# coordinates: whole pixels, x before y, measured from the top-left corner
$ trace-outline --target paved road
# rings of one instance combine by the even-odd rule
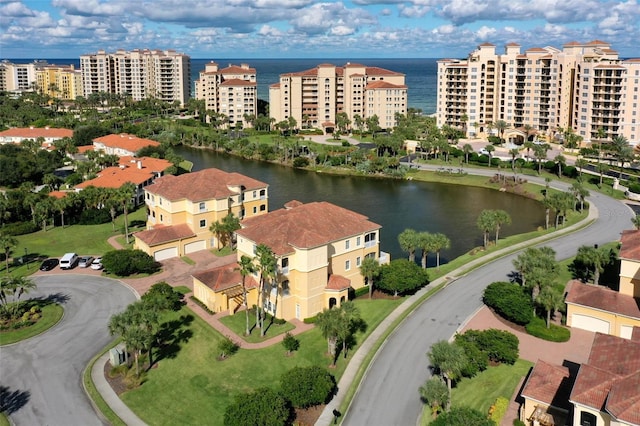
[[[492,282],[507,279],[512,270],[512,260],[516,257],[515,253],[479,268],[460,278],[423,304],[405,319],[402,325],[391,335],[376,356],[357,392],[342,424],[352,426],[362,425],[413,426],[419,417],[422,407],[417,390],[430,376],[426,354],[434,342],[444,339],[449,339],[463,322],[481,305],[481,295],[484,288]],[[631,228],[632,210],[621,202],[599,194],[593,194],[588,200],[598,208],[599,218],[595,223],[578,232],[558,238],[544,244],[556,249],[558,259],[563,259],[574,255],[580,245],[602,244],[618,240],[622,231]],[[563,184],[552,183],[557,187],[567,187]],[[496,172],[486,170],[481,172],[491,174]],[[532,182],[538,178],[526,177]]]
[[[66,312],[60,323],[41,335],[16,344],[0,348],[0,386],[13,397],[4,399],[3,405],[7,405],[10,418],[15,425],[84,426],[104,424],[92,407],[82,387],[82,371],[96,352],[112,340],[106,328],[109,318],[137,299],[131,289],[114,280],[92,276],[72,275],[33,276],[38,288],[28,297],[55,297],[61,301]]]

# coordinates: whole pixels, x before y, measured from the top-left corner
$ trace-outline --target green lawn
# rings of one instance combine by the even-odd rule
[[[0,332],[0,346],[18,342],[25,339],[35,336],[44,332],[58,323],[64,314],[64,310],[62,306],[58,304],[46,304],[41,307],[42,317],[32,326],[16,330]]]
[[[465,406],[478,410],[483,413],[487,413],[491,405],[495,402],[498,397],[504,397],[510,401],[521,378],[525,376],[533,365],[531,362],[520,359],[513,365],[501,365],[494,367],[490,367],[473,378],[464,378],[452,389],[452,407],[459,407]],[[431,412],[427,406],[423,410],[422,416],[420,424],[425,425],[429,424],[431,420]]]
[[[162,357],[158,367],[150,370],[145,385],[121,395],[124,402],[130,407],[147,423],[157,425],[190,424],[222,424],[225,409],[236,394],[263,386],[278,387],[280,375],[293,367],[313,365],[328,366],[331,360],[325,355],[327,344],[316,328],[297,336],[300,341],[300,349],[288,358],[281,343],[261,350],[242,350],[224,361],[217,361],[217,345],[222,336],[189,310],[184,307],[180,312],[168,314],[168,319],[174,321],[174,326],[187,320],[188,324],[180,326],[173,334],[182,336],[182,340],[174,343],[174,350]],[[393,300],[365,300],[355,302],[368,325],[367,331],[356,336],[357,342],[361,343],[365,338],[403,299]],[[336,368],[330,370],[338,381],[356,348],[351,349],[347,358],[339,357]],[[177,321],[182,315],[183,321]]]
[[[296,327],[288,322],[281,324],[271,323],[269,319],[265,319],[264,326],[266,330],[264,338],[260,336],[260,331],[259,327],[256,327],[255,314],[255,309],[251,309],[249,312],[249,327],[251,334],[247,336],[244,335],[246,327],[246,318],[244,310],[233,315],[224,316],[220,318],[220,322],[229,328],[241,338],[247,342],[252,343],[258,343],[292,330]]]

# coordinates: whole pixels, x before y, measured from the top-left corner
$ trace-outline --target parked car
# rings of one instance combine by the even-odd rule
[[[49,271],[53,269],[59,264],[59,260],[55,258],[51,258],[44,260],[41,265],[40,268],[41,271]]]
[[[71,269],[75,267],[78,261],[78,257],[76,253],[66,253],[60,260],[60,268],[63,269]]]
[[[91,256],[82,256],[79,258],[78,265],[78,266],[82,268],[86,268],[90,266],[94,258]]]
[[[98,270],[102,269],[101,257],[96,257],[91,263],[90,267],[94,270]]]

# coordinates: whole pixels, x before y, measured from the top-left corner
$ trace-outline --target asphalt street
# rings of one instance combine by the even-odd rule
[[[29,426],[41,425],[56,426],[86,426],[106,424],[96,414],[82,386],[82,372],[96,352],[114,339],[108,334],[107,323],[112,315],[121,311],[137,298],[132,290],[116,280],[86,275],[69,275],[33,276],[38,288],[26,297],[52,297],[60,301],[65,311],[61,321],[43,334],[18,343],[0,348],[0,383],[5,397],[3,402],[13,424]]]
[[[514,253],[476,269],[455,281],[445,289],[429,299],[411,314],[405,320],[389,337],[372,362],[345,416],[342,424],[350,426],[368,425],[397,426],[414,426],[419,418],[423,405],[419,398],[418,388],[430,377],[429,364],[426,354],[434,343],[440,340],[448,340],[465,321],[482,305],[481,294],[485,287],[492,282],[508,279],[513,270],[512,261],[519,253]],[[581,245],[602,244],[618,240],[623,230],[632,228],[630,220],[633,214],[630,208],[623,203],[603,195],[594,193],[587,199],[598,209],[599,217],[593,224],[577,232],[543,243],[556,251],[558,261],[573,256]],[[567,185],[555,182],[551,186],[565,189]],[[538,178],[526,177],[532,182]],[[485,170],[488,175],[496,171]]]

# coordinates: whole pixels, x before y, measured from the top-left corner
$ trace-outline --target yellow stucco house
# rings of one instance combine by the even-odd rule
[[[304,204],[292,200],[284,208],[261,216],[247,218],[242,221],[242,229],[237,231],[237,259],[244,255],[254,259],[257,245],[263,244],[271,248],[277,259],[277,283],[267,289],[263,306],[265,310],[287,320],[312,317],[326,308],[339,305],[348,299],[349,288],[357,289],[366,285],[359,268],[364,257],[373,257],[381,263],[389,263],[389,254],[380,251],[380,225],[373,223],[365,216],[327,202],[316,202]],[[238,297],[242,290],[240,275],[235,264],[195,274],[193,283],[195,296],[215,312],[226,311],[235,312],[240,301]],[[249,306],[256,303],[257,286],[251,284],[249,296]],[[251,278],[254,283],[260,279],[255,273]]]
[[[567,326],[608,334],[629,339],[634,326],[640,328],[640,230],[627,230],[622,233],[619,257],[621,262],[619,291],[615,291],[605,287],[585,284],[578,281],[573,281],[568,284],[566,300],[567,308]]]
[[[561,365],[556,365],[540,360],[536,364],[528,376],[520,393],[521,401],[519,419],[529,426],[553,426],[560,425],[583,426],[640,426],[640,328],[635,328],[629,339],[596,332],[587,362],[583,364],[577,364],[567,360]]]
[[[145,187],[145,202],[147,209],[147,229],[134,234],[134,248],[141,249],[159,261],[169,258],[188,254],[192,252],[217,247],[218,241],[209,229],[211,225],[231,213],[242,219],[266,214],[268,210],[268,185],[264,183],[238,173],[230,173],[211,168],[178,176],[167,175],[158,179],[151,185]]]

